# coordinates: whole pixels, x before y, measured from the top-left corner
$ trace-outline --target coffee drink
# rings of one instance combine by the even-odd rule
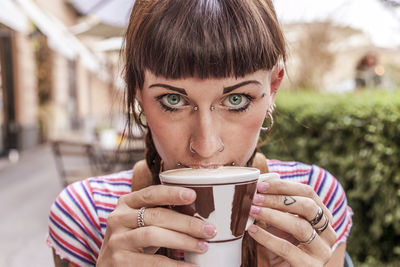
[[[179,212],[189,215],[197,217],[214,225],[217,229],[217,233],[215,237],[207,240],[209,244],[209,249],[205,254],[189,253],[185,253],[185,261],[195,263],[201,266],[235,266],[239,267],[241,264],[241,245],[243,236],[246,229],[254,220],[249,215],[251,205],[256,189],[257,182],[272,177],[279,177],[279,175],[272,173],[260,175],[260,171],[256,168],[242,167],[222,167],[215,169],[192,169],[188,168],[165,171],[160,174],[160,179],[163,185],[181,186],[193,189],[197,195],[195,202],[190,205],[180,206],[174,206],[173,209]]]

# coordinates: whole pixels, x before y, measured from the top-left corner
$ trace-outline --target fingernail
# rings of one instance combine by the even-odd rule
[[[207,242],[203,241],[199,241],[198,246],[201,251],[207,251],[209,246]]]
[[[203,230],[204,228],[204,231],[208,236],[213,237],[216,233],[217,232],[215,226],[214,226],[210,224],[205,224]]]
[[[185,201],[189,201],[192,200],[194,195],[194,191],[190,189],[185,189],[181,191],[181,199]]]
[[[265,182],[262,182],[257,184],[257,188],[259,192],[266,192],[269,186],[269,183]]]
[[[248,228],[248,232],[254,233],[257,232],[257,228],[254,224],[252,225]]]
[[[256,194],[253,200],[254,203],[256,204],[260,204],[264,202],[264,195],[260,194]]]
[[[250,213],[254,215],[258,214],[260,211],[260,207],[255,206],[251,206],[251,208]]]

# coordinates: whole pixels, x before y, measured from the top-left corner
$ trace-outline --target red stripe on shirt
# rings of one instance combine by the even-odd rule
[[[343,212],[341,216],[339,218],[332,226],[334,229],[341,223],[343,219],[346,214],[346,212],[347,211]]]
[[[115,195],[121,196],[127,194],[127,191],[112,191],[106,188],[97,188],[92,186],[92,192],[95,193],[95,192],[100,193],[105,193]]]
[[[63,208],[67,210],[70,215],[76,219],[85,230],[90,237],[91,237],[98,247],[102,246],[101,245],[101,241],[96,237],[93,234],[86,226],[82,221],[78,215],[69,207],[67,205],[60,197],[59,202]]]
[[[96,261],[96,259],[91,255],[81,250],[76,247],[75,247],[68,243],[59,236],[50,228],[49,230],[51,235],[53,235],[56,240],[69,249],[74,252],[78,254],[82,257],[87,259],[90,260],[90,259]]]
[[[319,174],[317,178],[317,182],[314,187],[314,191],[317,192],[318,192],[319,187],[322,181],[322,176],[323,172],[320,168]]]
[[[340,207],[340,205],[344,199],[345,198],[345,194],[343,190],[341,194],[341,195],[339,199],[339,201],[338,199],[333,209],[333,213],[337,208],[339,205]]]
[[[324,204],[328,203],[330,198],[331,198],[333,192],[335,188],[337,183],[336,179],[332,179],[333,182],[329,189],[327,194],[323,201]]]
[[[126,182],[130,184],[131,184],[132,180],[131,178],[126,178],[120,177],[122,178],[103,178],[102,180],[114,182],[114,181],[117,182]]]
[[[88,215],[91,222],[96,228],[100,233],[101,231],[101,230],[99,226],[96,222],[92,215],[92,214],[88,209],[86,205],[79,194],[78,194],[73,186],[71,186],[70,189],[75,198],[76,199],[77,199],[80,205],[85,211],[87,215]]]
[[[65,229],[69,230],[73,235],[73,236],[77,237],[77,239],[83,243],[85,243],[87,244],[86,240],[77,232],[71,227],[69,226],[60,219],[56,214],[51,211],[50,214],[51,216],[57,223],[58,224]]]

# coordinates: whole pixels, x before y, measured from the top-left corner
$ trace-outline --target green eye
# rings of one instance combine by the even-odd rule
[[[234,95],[231,95],[228,97],[229,103],[236,106],[241,104],[242,102],[242,98],[243,98],[242,96],[237,94],[232,94]]]
[[[228,95],[222,102],[223,106],[227,107],[230,111],[243,111],[247,109],[251,103],[253,99],[254,98],[249,95],[245,94],[230,94],[232,95]]]
[[[168,104],[172,105],[176,106],[175,105],[179,104],[180,100],[181,102],[181,97],[179,95],[175,94],[170,94],[168,95],[166,101],[167,99]]]

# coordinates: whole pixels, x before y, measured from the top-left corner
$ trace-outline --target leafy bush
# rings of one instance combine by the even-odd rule
[[[276,123],[268,138],[268,142],[261,149],[270,158],[276,158],[284,160],[295,160],[323,167],[336,176],[345,189],[349,204],[354,211],[353,226],[347,245],[347,249],[357,266],[400,266],[400,122],[400,92],[369,91],[367,92],[335,95],[316,93],[289,93],[281,92],[277,99],[277,110],[275,114]]]

